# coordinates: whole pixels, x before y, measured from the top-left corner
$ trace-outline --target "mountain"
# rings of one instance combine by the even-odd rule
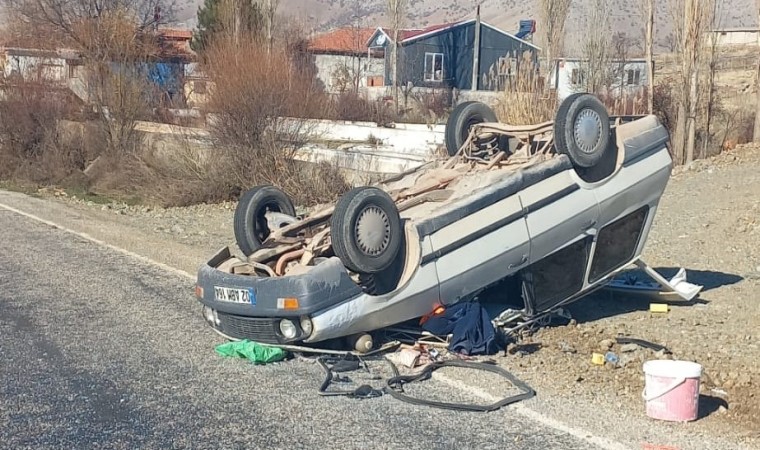
[[[422,27],[438,23],[451,22],[474,17],[477,4],[481,3],[481,18],[486,22],[510,32],[516,33],[520,19],[538,19],[540,3],[536,0],[409,0],[407,27]],[[386,17],[387,0],[281,0],[278,11],[281,15],[297,19],[309,25],[310,31],[320,31],[335,27],[354,25],[371,27],[389,24]],[[610,16],[610,32],[622,32],[635,41],[643,40],[645,24],[639,0],[607,0]],[[716,0],[719,4],[717,28],[757,27],[756,0]],[[566,25],[566,53],[576,52],[572,44],[581,41],[584,32],[594,25],[589,22],[589,12],[595,0],[574,0]],[[669,6],[672,0],[656,0],[656,43],[659,51],[669,51],[673,38],[673,18]],[[202,0],[182,0],[177,5],[177,19],[188,26],[194,26],[197,9]]]

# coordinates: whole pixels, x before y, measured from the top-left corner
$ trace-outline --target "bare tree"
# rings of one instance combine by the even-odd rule
[[[82,24],[97,23],[103,18],[114,17],[118,15],[134,23],[136,32],[142,32],[146,31],[171,17],[174,9],[173,0],[3,0],[7,9],[16,13],[25,20],[34,23],[45,24],[90,51],[94,42],[88,37],[91,30],[83,29]]]
[[[399,70],[398,71],[399,59],[400,39],[401,29],[403,28],[407,12],[408,0],[388,0],[387,7],[387,11],[390,18],[393,36],[391,61],[392,67],[392,84],[394,92],[394,102],[398,113],[399,107],[399,82],[398,78]]]
[[[632,42],[623,32],[619,32],[612,35],[611,46],[613,51],[612,58],[613,63],[610,67],[611,73],[610,78],[613,85],[616,80],[618,83],[619,95],[621,99],[624,94],[626,82],[627,81],[626,72],[629,60],[629,55]]]
[[[583,59],[580,66],[583,74],[583,82],[581,86],[586,92],[600,93],[611,84],[610,57],[611,42],[609,36],[609,13],[604,0],[594,0],[589,3],[588,21],[582,46]]]
[[[719,38],[719,34],[715,32],[710,32],[707,44],[707,54],[706,61],[707,77],[705,89],[707,96],[705,104],[705,136],[702,143],[701,153],[701,157],[706,157],[708,152],[708,146],[711,142],[713,133],[712,127],[716,106],[715,91],[716,93],[715,80],[719,58],[719,48],[718,44]],[[714,2],[713,7],[712,19],[714,24],[720,24],[722,21],[722,9],[719,10],[719,2]]]
[[[676,164],[683,164],[684,156],[686,117],[687,81],[688,77],[687,73],[684,69],[686,64],[684,45],[685,34],[684,29],[685,0],[669,0],[669,11],[671,16],[673,32],[673,49],[672,51],[681,67],[681,78],[677,84],[677,92],[675,92],[677,106],[674,127],[672,131],[672,151]]]
[[[540,25],[543,30],[544,42],[544,51],[546,63],[546,74],[547,80],[546,85],[547,89],[550,85],[550,81],[553,59],[558,57],[562,52],[562,47],[565,31],[565,23],[568,16],[572,0],[540,0]]]
[[[681,92],[679,98],[677,119],[673,142],[674,152],[678,164],[689,164],[693,161],[696,136],[696,117],[698,105],[700,62],[704,60],[706,51],[703,45],[705,30],[712,24],[713,4],[714,0],[671,0],[671,11],[674,21],[674,29],[678,38],[678,49],[677,54],[680,59],[682,68]]]
[[[275,17],[279,4],[279,0],[265,0],[265,4],[263,8],[266,23],[267,41],[267,45],[268,53],[271,53],[273,48],[274,38]]]
[[[705,32],[712,23],[712,16],[714,12],[713,0],[686,0],[686,11],[685,36],[686,40],[684,44],[685,52],[684,58],[688,58],[687,64],[688,70],[684,72],[689,74],[688,84],[689,88],[688,97],[688,114],[686,122],[686,133],[685,164],[689,164],[693,161],[696,137],[696,118],[697,114],[699,77],[700,62],[705,59],[705,49],[702,44]]]
[[[753,134],[753,142],[760,142],[760,56],[758,57],[757,76],[756,82],[757,96],[757,101]],[[758,20],[760,24],[760,0],[756,0],[756,4],[758,12]]]
[[[649,114],[653,114],[654,94],[654,68],[653,57],[654,35],[654,16],[655,12],[654,7],[654,0],[643,0],[646,5],[645,9],[646,15],[645,50],[647,66],[647,78],[648,82],[647,97],[647,106]]]
[[[160,0],[5,0],[7,8],[28,22],[44,25],[76,47],[86,67],[88,83],[88,92],[100,119],[99,124],[106,142],[105,152],[115,158],[134,149],[136,134],[134,130],[135,123],[149,111],[149,105],[157,96],[150,92],[147,80],[146,65],[159,51],[158,44],[152,32],[171,12],[173,4]]]

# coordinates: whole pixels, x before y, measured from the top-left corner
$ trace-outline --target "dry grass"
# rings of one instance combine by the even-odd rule
[[[0,178],[8,180],[18,180],[42,184],[49,184],[61,182],[84,167],[85,156],[81,147],[74,142],[61,142],[57,126],[59,120],[71,115],[73,111],[65,92],[53,90],[42,82],[16,80],[12,82],[5,80],[0,87],[2,98],[0,102]]]
[[[527,51],[513,70],[514,75],[499,83],[502,90],[502,96],[496,107],[496,112],[500,120],[505,123],[531,125],[553,120],[557,104],[556,94],[544,90],[544,79],[533,70],[532,55]]]

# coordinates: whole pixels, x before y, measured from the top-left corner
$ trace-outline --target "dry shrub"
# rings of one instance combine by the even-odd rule
[[[662,124],[672,133],[676,124],[677,108],[678,106],[676,98],[677,92],[674,85],[675,83],[672,78],[667,78],[662,80],[654,86],[653,95],[653,113],[657,115]]]
[[[646,89],[641,89],[631,92],[625,89],[621,92],[618,86],[603,90],[595,94],[605,106],[610,115],[622,116],[647,115]]]
[[[413,89],[404,89],[405,98],[412,100],[411,107],[405,108],[403,117],[399,117],[399,121],[409,123],[436,123],[448,114],[452,100],[452,92],[448,89]],[[411,103],[406,100],[405,104],[409,105]]]
[[[80,146],[69,143],[65,145],[60,141],[57,126],[58,121],[73,114],[66,91],[56,90],[39,81],[6,80],[0,88],[2,95],[0,102],[0,178],[44,184],[57,183],[84,167],[85,157]]]
[[[329,108],[329,100],[317,86],[312,73],[295,62],[286,48],[275,48],[270,54],[266,48],[248,40],[217,39],[211,44],[203,56],[204,70],[213,83],[207,110],[213,115],[210,127],[216,147],[218,168],[234,189],[246,189],[254,185],[271,184],[281,187],[299,204],[308,204],[331,200],[348,188],[333,166],[322,165],[306,170],[303,163],[298,163],[294,158],[301,146],[314,137],[308,121],[303,117],[317,117]],[[336,180],[328,184],[321,183],[326,179]]]
[[[502,97],[496,108],[497,115],[501,121],[510,124],[531,125],[553,120],[557,105],[556,94],[544,89],[544,79],[535,72],[531,54],[527,51],[523,56],[521,61],[514,70],[514,74],[498,84],[503,88]]]

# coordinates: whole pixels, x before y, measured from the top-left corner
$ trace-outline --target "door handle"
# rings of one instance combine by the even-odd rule
[[[528,255],[523,253],[520,263],[516,264],[510,264],[508,267],[508,269],[513,269],[521,266],[528,262]]]

